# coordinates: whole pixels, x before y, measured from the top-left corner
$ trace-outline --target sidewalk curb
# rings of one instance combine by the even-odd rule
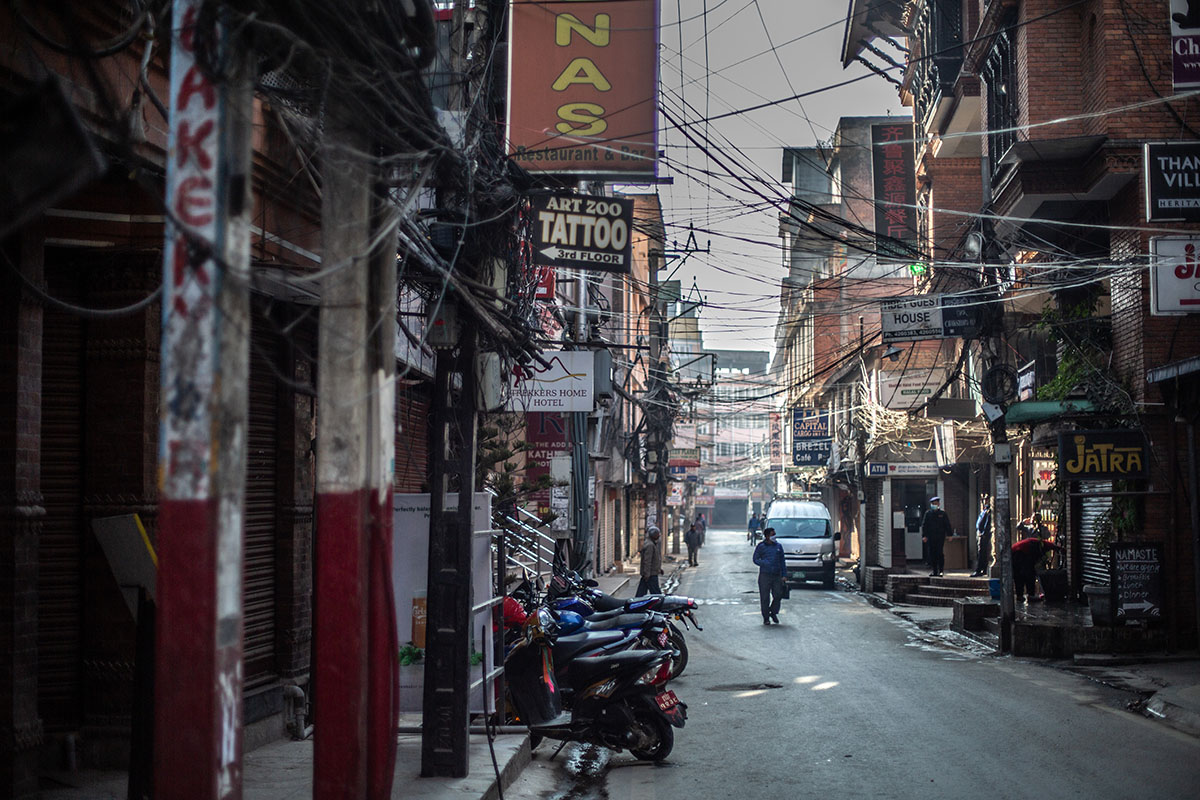
[[[1171,702],[1168,698],[1182,690],[1172,686],[1156,693],[1145,703],[1144,710],[1147,715],[1173,726],[1194,736],[1200,736],[1200,714],[1194,711]],[[1189,687],[1194,692],[1200,691],[1197,687]]]
[[[504,790],[508,789],[520,776],[525,768],[532,761],[532,750],[529,737],[527,734],[522,744],[512,758],[501,768],[498,783],[494,778],[479,800],[499,800]]]

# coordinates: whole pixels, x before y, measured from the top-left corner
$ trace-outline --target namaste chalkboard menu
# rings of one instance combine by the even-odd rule
[[[1163,547],[1161,543],[1117,543],[1112,546],[1111,566],[1116,618],[1118,622],[1138,620],[1157,621],[1161,619],[1164,594],[1163,561]]]

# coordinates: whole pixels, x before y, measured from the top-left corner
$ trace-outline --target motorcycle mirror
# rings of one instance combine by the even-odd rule
[[[600,585],[597,580],[591,579],[587,579],[582,582],[589,587],[596,587]]]

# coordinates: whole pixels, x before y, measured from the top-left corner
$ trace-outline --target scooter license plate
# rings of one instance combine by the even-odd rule
[[[678,705],[680,701],[672,690],[668,690],[656,695],[656,701],[661,711],[666,711]]]
[[[667,632],[663,629],[658,636],[658,642],[660,646],[664,646],[668,643],[669,639]]]

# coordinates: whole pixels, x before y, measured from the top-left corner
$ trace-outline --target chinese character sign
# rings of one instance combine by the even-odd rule
[[[880,256],[892,254],[900,258],[906,251],[898,242],[913,244],[917,242],[914,132],[912,123],[891,123],[871,126],[874,200],[876,209],[875,220],[875,232]]]
[[[769,414],[770,422],[770,472],[783,472],[783,429],[782,414],[773,412]]]

